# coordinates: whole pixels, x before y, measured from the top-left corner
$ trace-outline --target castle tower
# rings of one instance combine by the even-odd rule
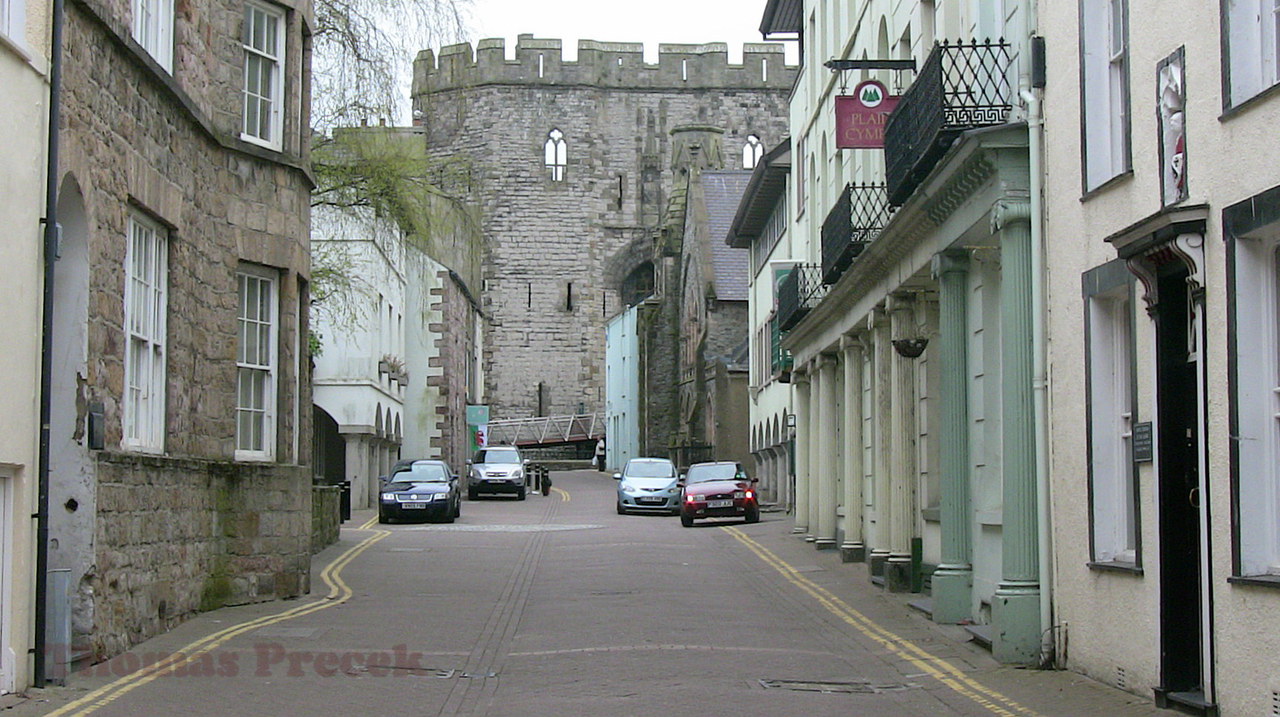
[[[699,147],[698,167],[712,169],[742,168],[742,151],[750,136],[771,147],[787,134],[787,99],[798,70],[785,65],[781,44],[747,44],[742,65],[729,65],[726,44],[660,45],[658,64],[645,64],[642,45],[580,41],[577,61],[564,61],[560,41],[520,36],[513,61],[505,58],[505,43],[499,39],[450,46],[418,55],[412,91],[415,123],[423,127],[430,153],[465,156],[472,164],[471,199],[482,207],[484,237],[483,280],[477,292],[487,320],[484,340],[485,394],[493,419],[603,411],[604,400],[604,322],[637,297],[622,288],[636,285],[635,270],[654,261],[654,242],[681,163],[687,166],[691,158],[675,156],[679,146],[671,134],[677,127],[702,126],[718,138],[718,151]]]

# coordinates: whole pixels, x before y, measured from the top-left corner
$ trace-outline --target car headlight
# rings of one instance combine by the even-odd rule
[[[395,493],[382,493],[381,496],[381,500],[386,501],[395,501]]]
[[[523,475],[522,469],[517,468],[509,475],[513,479],[517,479],[522,477]]]
[[[430,496],[430,501],[440,501],[448,499],[448,493],[437,493]]]
[[[621,491],[628,493],[635,491],[635,487],[628,483],[624,482],[620,484]]]

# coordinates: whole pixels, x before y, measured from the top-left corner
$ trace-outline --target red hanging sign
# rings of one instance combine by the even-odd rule
[[[835,97],[836,123],[836,148],[859,148],[882,149],[884,145],[884,129],[890,115],[901,97],[889,95],[884,85],[877,80],[868,80],[857,85],[852,96],[839,96]]]

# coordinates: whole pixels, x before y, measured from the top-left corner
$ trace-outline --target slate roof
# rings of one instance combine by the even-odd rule
[[[706,207],[708,225],[706,235],[710,248],[712,279],[717,300],[746,301],[749,296],[749,281],[750,267],[749,250],[730,247],[722,240],[727,235],[736,215],[739,204],[752,175],[752,171],[703,171],[700,176]]]

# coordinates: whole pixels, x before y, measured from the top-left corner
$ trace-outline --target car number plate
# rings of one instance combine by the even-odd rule
[[[493,483],[502,483],[507,482],[507,479],[503,478],[488,478],[486,482]]]
[[[400,504],[401,509],[424,509],[427,507],[427,503],[423,502],[405,502]]]
[[[723,499],[721,500],[712,500],[707,502],[707,507],[712,509],[717,508],[724,508],[733,507],[733,499]]]
[[[666,499],[659,497],[642,497],[637,500],[642,503],[652,504],[659,503],[664,503]]]

